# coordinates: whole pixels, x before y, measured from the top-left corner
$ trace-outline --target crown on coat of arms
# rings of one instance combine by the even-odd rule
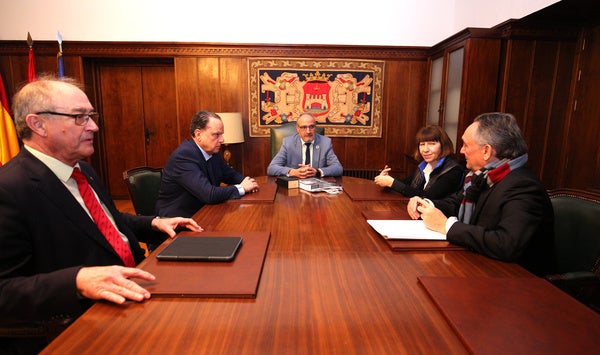
[[[327,82],[329,81],[329,77],[333,74],[321,74],[320,71],[316,71],[313,75],[313,73],[307,74],[303,74],[303,75],[306,79],[308,82],[315,81],[323,82]]]

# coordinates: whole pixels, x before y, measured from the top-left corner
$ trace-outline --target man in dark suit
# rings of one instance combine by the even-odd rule
[[[526,167],[527,157],[527,147],[521,132],[513,115],[504,113],[487,113],[476,117],[474,121],[465,131],[462,137],[463,145],[460,152],[465,155],[467,168],[471,170],[465,179],[465,189],[444,199],[431,201],[416,197],[410,199],[407,210],[413,219],[421,217],[428,228],[446,234],[448,241],[495,259],[510,262],[517,262],[537,275],[543,275],[554,271],[555,264],[553,248],[553,209],[545,188],[536,176]]]
[[[284,138],[282,145],[278,153],[274,156],[267,169],[267,174],[273,176],[280,176],[284,175],[302,178],[333,176],[341,176],[343,172],[343,168],[333,150],[331,138],[316,133],[316,119],[311,113],[303,113],[299,117],[296,123],[297,134],[290,136]]]
[[[216,114],[210,111],[203,110],[196,113],[191,119],[190,132],[192,138],[185,141],[172,153],[163,169],[161,185],[157,202],[157,211],[160,216],[183,216],[190,217],[206,204],[215,204],[223,202],[229,199],[237,199],[249,192],[257,192],[259,187],[254,178],[245,177],[226,163],[219,153],[223,140],[224,129],[222,119]],[[221,186],[222,182],[228,186]]]
[[[176,227],[187,227],[195,231],[203,230],[193,220],[185,218],[159,219],[120,213],[92,168],[82,160],[94,154],[93,139],[98,127],[95,121],[98,117],[85,94],[71,79],[42,78],[25,86],[15,95],[13,106],[17,132],[24,144],[19,154],[0,169],[0,330],[15,329],[25,325],[43,330],[58,324],[65,325],[85,311],[95,300],[104,300],[120,304],[130,300],[139,302],[149,298],[151,294],[130,279],[154,280],[154,276],[133,266],[145,257],[137,238],[148,237],[154,244],[174,235]],[[9,352],[37,352],[44,346],[48,339],[21,339],[5,337],[0,339],[0,348]],[[80,193],[79,184],[71,174],[76,171],[83,174],[81,185],[88,181],[86,193]],[[101,215],[106,224],[97,224],[92,220]],[[99,208],[89,208],[88,202]]]

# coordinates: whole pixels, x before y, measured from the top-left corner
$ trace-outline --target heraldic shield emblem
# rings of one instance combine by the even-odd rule
[[[319,125],[325,127],[327,136],[372,137],[381,137],[381,101],[383,70],[384,62],[374,61],[295,59],[284,59],[262,58],[249,60],[250,96],[250,136],[267,136],[270,127],[284,123],[296,121],[302,112],[311,112],[316,118]]]

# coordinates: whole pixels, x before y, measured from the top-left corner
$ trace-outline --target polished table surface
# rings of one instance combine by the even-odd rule
[[[206,231],[271,231],[271,237],[256,299],[224,298],[177,298],[155,297],[142,303],[128,303],[122,306],[99,302],[82,316],[45,349],[45,353],[78,354],[89,352],[104,354],[146,353],[175,354],[188,353],[225,354],[373,354],[424,353],[431,354],[468,353],[467,349],[418,281],[419,276],[498,277],[533,277],[526,270],[515,264],[498,262],[467,251],[438,251],[394,252],[368,224],[362,214],[363,210],[404,212],[405,201],[352,201],[345,193],[334,195],[278,188],[274,203],[226,203],[204,206],[194,217]],[[261,177],[260,184],[274,184],[274,178]],[[355,178],[343,177],[340,183],[363,181]]]

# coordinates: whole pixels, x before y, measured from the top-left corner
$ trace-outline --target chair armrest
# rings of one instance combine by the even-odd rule
[[[560,274],[545,275],[545,278],[556,286],[570,293],[569,290],[577,289],[581,287],[591,287],[595,286],[600,287],[600,276],[590,271],[579,271],[577,272],[571,272]]]
[[[565,292],[596,311],[596,312],[600,313],[600,275],[594,273],[590,271],[583,271],[579,272],[572,272],[560,274],[546,275],[544,278]]]

